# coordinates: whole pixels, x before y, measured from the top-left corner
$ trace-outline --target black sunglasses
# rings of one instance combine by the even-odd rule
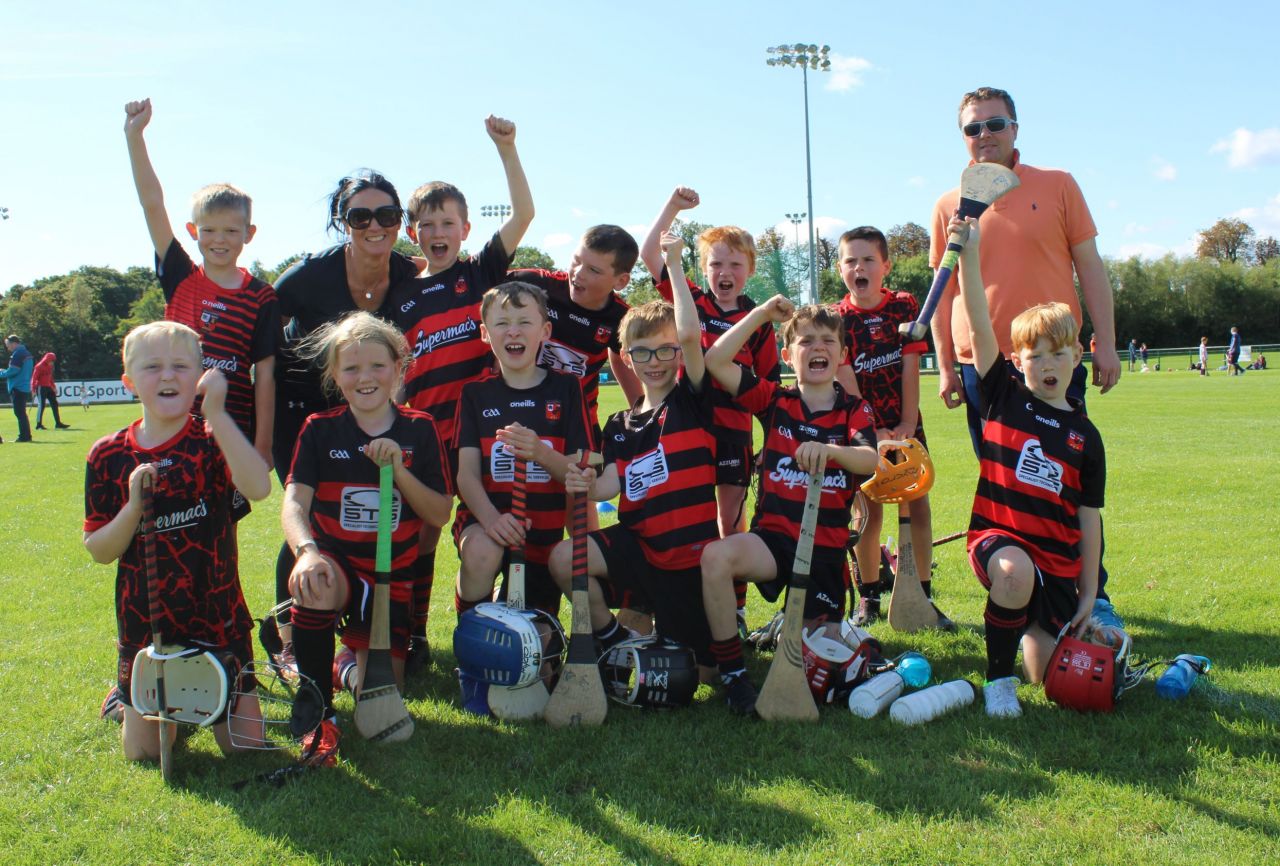
[[[344,221],[350,228],[361,230],[368,228],[374,219],[382,228],[390,228],[399,224],[403,213],[402,209],[393,205],[387,205],[372,209],[365,207],[356,207],[348,209],[343,216]]]
[[[1017,122],[1009,118],[1001,116],[997,116],[981,121],[964,124],[962,128],[963,134],[967,137],[978,137],[984,127],[991,133],[995,134],[1003,131],[1009,126]]]
[[[647,363],[655,357],[660,361],[671,361],[676,357],[679,347],[667,345],[652,349],[644,347],[635,347],[626,351],[634,363],[641,364]]]

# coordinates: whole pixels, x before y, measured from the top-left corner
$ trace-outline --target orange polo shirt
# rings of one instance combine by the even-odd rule
[[[1075,284],[1071,247],[1098,234],[1079,186],[1068,172],[1023,165],[1015,149],[1013,166],[1021,185],[994,203],[980,218],[981,242],[981,266],[993,326],[1002,355],[1012,355],[1011,322],[1016,316],[1033,305],[1055,301],[1069,304],[1078,323],[1084,322]],[[973,364],[970,323],[954,274],[940,303],[952,306],[950,342],[960,363]],[[947,223],[958,206],[959,187],[941,196],[934,206],[931,230],[930,266],[936,270],[947,245]],[[946,335],[934,334],[935,341],[946,340]]]

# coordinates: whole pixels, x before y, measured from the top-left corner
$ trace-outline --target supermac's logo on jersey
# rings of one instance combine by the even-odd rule
[[[343,488],[340,498],[339,509],[339,519],[342,529],[349,532],[363,532],[376,533],[378,529],[379,507],[379,491],[377,487],[360,487],[352,486]],[[398,527],[401,513],[401,498],[398,490],[393,490],[391,520],[393,533]]]
[[[548,421],[555,422],[560,420],[561,416],[561,402],[557,400],[550,400],[545,403],[545,416]]]
[[[1056,495],[1061,493],[1063,486],[1062,481],[1063,469],[1061,465],[1046,455],[1040,441],[1036,439],[1027,439],[1022,448],[1015,469],[1015,475],[1020,482],[1052,492]]]
[[[415,358],[425,354],[429,354],[441,346],[466,340],[478,331],[479,323],[469,315],[464,321],[428,334],[423,329],[419,329],[415,338],[413,349]]]
[[[625,495],[629,501],[638,502],[646,499],[650,489],[666,482],[670,477],[664,446],[660,443],[655,450],[635,458],[627,465],[625,475]]]
[[[1067,443],[1068,447],[1077,452],[1082,452],[1084,448],[1085,440],[1084,436],[1076,430],[1068,430]]]

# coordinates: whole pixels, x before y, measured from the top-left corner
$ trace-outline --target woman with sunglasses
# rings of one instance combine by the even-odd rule
[[[284,327],[277,355],[273,454],[275,470],[283,485],[287,478],[298,433],[309,414],[330,409],[340,400],[325,393],[318,367],[297,357],[293,347],[323,325],[356,310],[364,310],[391,320],[387,306],[394,287],[413,278],[425,267],[425,260],[409,257],[393,250],[404,216],[395,187],[377,171],[365,169],[340,180],[330,197],[328,228],[344,236],[343,242],[319,253],[304,256],[277,279],[275,286]],[[294,552],[283,545],[277,563],[277,602],[289,599],[287,581],[294,564]],[[286,666],[293,663],[288,628],[281,628],[286,650],[274,660]]]

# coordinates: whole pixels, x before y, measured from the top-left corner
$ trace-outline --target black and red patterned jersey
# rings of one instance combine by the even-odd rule
[[[459,261],[444,271],[434,275],[423,274],[416,279],[398,287],[390,306],[394,321],[404,334],[410,346],[412,358],[405,380],[405,397],[411,407],[430,413],[443,440],[447,445],[454,440],[456,406],[462,385],[494,366],[494,359],[489,347],[480,337],[480,301],[488,289],[505,281],[512,255],[505,251],[499,234],[495,233],[478,255]]]
[[[802,442],[812,441],[834,446],[875,447],[874,416],[869,402],[847,393],[835,382],[836,396],[832,408],[813,412],[804,404],[798,387],[786,388],[744,370],[739,391],[738,402],[766,425],[762,460],[758,473],[757,504],[751,530],[770,530],[798,540],[809,476],[794,463],[795,451]],[[852,505],[860,484],[865,480],[831,461],[825,470],[815,537],[815,557],[843,559],[848,539]]]
[[[702,331],[701,342],[704,350],[710,347],[755,307],[755,302],[745,294],[739,295],[735,310],[722,311],[712,294],[687,280],[698,314]],[[736,354],[733,360],[745,369],[752,370],[758,377],[779,383],[781,376],[781,365],[773,324],[766,323],[752,333]],[[730,395],[713,385],[710,392],[715,411],[714,422],[721,428],[726,444],[751,447],[752,443],[751,418]],[[665,268],[656,289],[665,300],[672,301],[672,286]]]
[[[141,421],[97,441],[87,457],[84,531],[95,532],[115,518],[129,501],[129,476],[141,463],[155,464],[158,476],[154,488],[155,543],[162,617],[158,627],[165,642],[224,647],[248,634],[253,626],[239,583],[234,520],[245,512],[247,504],[232,484],[229,470],[219,448],[201,419],[192,416],[178,434],[154,448],[143,448],[137,439]],[[119,643],[128,648],[141,648],[152,640],[142,536],[137,534],[118,561],[115,595]]]
[[[644,413],[634,408],[613,415],[606,423],[603,433],[604,465],[616,464],[621,487],[618,509],[619,520],[635,534],[652,566],[673,570],[698,567],[704,546],[719,537],[715,489],[717,432],[713,424],[710,403],[682,376],[662,404]]]
[[[1103,508],[1105,483],[1105,453],[1100,434],[1077,403],[1069,411],[1056,408],[1038,399],[1020,379],[1010,375],[1004,360],[998,359],[980,383],[984,424],[980,446],[980,472],[969,531],[970,540],[987,529],[1011,534],[1033,548],[1036,564],[1046,573],[1069,579],[1077,579],[1081,568],[1079,507]]]
[[[338,556],[366,578],[375,574],[378,523],[380,467],[364,454],[369,443],[376,438],[390,438],[400,446],[405,467],[428,488],[445,495],[450,495],[445,452],[430,415],[396,405],[395,418],[389,430],[374,437],[362,430],[347,406],[309,415],[300,432],[287,484],[303,484],[314,490],[309,524],[321,550]],[[393,491],[391,579],[395,599],[407,598],[418,554],[418,537],[423,521],[402,498],[398,488]]]
[[[598,428],[598,408],[599,372],[608,360],[610,350],[620,351],[619,325],[629,306],[613,292],[602,310],[592,310],[575,303],[570,296],[569,274],[561,271],[527,269],[513,271],[508,275],[510,279],[523,281],[541,287],[547,295],[548,313],[552,326],[551,337],[541,345],[538,362],[541,367],[572,373],[582,381],[582,388],[593,428]]]
[[[157,257],[156,272],[166,300],[165,318],[191,327],[200,337],[204,368],[220,369],[227,380],[226,410],[247,437],[252,437],[254,417],[254,392],[250,369],[253,364],[275,355],[279,325],[275,292],[271,286],[241,268],[242,284],[234,289],[223,288],[207,277],[203,267],[195,264],[177,240],[173,238],[162,261]],[[198,397],[193,411],[199,413],[200,402]]]
[[[903,355],[927,353],[928,347],[925,341],[908,341],[900,335],[898,325],[914,321],[919,311],[919,305],[913,296],[905,292],[892,292],[882,289],[881,301],[873,308],[860,308],[849,294],[834,307],[843,319],[849,348],[848,357],[862,395],[871,403],[878,428],[892,428],[901,423],[903,391]]]
[[[459,402],[455,449],[476,448],[480,451],[481,482],[492,505],[501,513],[510,513],[515,469],[515,455],[496,439],[497,431],[516,422],[536,432],[541,440],[557,453],[570,454],[594,446],[579,379],[571,374],[549,370],[541,383],[529,389],[511,388],[499,374],[491,373],[464,385]],[[563,538],[566,507],[565,488],[535,461],[526,465],[526,517],[533,523],[526,535],[525,558],[530,562],[546,564],[553,546]],[[456,538],[475,518],[463,502],[458,506],[454,529]]]

